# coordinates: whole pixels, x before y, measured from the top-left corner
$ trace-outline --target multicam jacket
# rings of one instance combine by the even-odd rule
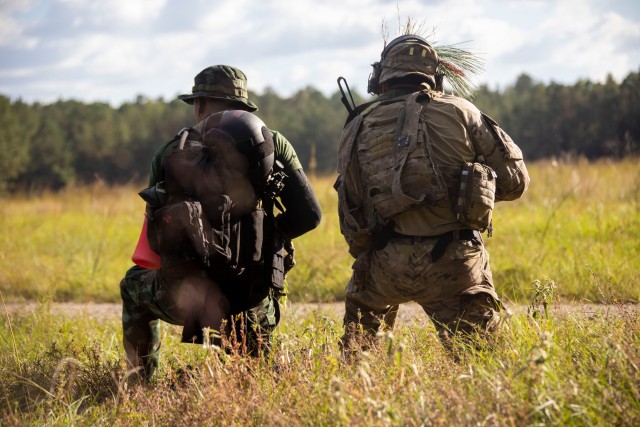
[[[338,177],[335,187],[338,192],[341,231],[349,244],[351,253],[354,257],[371,246],[371,236],[392,219],[396,233],[415,236],[437,236],[452,230],[467,228],[458,220],[454,209],[455,193],[460,181],[461,166],[467,163],[482,162],[494,170],[496,177],[495,201],[518,199],[526,190],[529,183],[529,177],[521,151],[508,135],[490,118],[477,109],[472,103],[461,98],[429,90],[415,92],[408,90],[397,90],[384,93],[367,109],[348,123],[343,130],[338,155]]]

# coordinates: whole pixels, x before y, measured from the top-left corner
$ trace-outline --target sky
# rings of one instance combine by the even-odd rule
[[[169,100],[182,93],[190,93],[194,76],[208,65],[225,64],[237,66],[247,74],[249,90],[259,94],[270,89],[285,98],[310,85],[329,96],[337,90],[336,78],[344,76],[352,88],[364,95],[372,63],[377,60],[384,45],[382,26],[386,23],[388,40],[400,35],[398,28],[409,17],[421,25],[435,46],[461,43],[484,60],[484,70],[474,81],[499,90],[513,84],[519,74],[526,73],[536,81],[547,83],[573,84],[579,80],[603,81],[609,74],[619,82],[630,73],[640,71],[640,0],[230,0],[0,0],[0,94],[15,100],[44,103],[72,99],[88,102],[107,102],[114,106],[133,101],[139,96]]]

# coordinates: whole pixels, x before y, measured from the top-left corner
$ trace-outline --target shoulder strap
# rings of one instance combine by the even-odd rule
[[[422,93],[416,92],[407,97],[405,106],[402,110],[400,114],[396,129],[396,148],[395,152],[396,156],[392,186],[393,193],[412,204],[417,204],[424,201],[424,197],[421,199],[414,199],[409,196],[403,191],[401,181],[403,171],[406,164],[409,153],[413,151],[417,144],[419,125],[419,121],[423,106],[418,102],[418,98]]]
[[[379,100],[375,99],[373,100],[360,105],[349,111],[349,114],[347,118],[343,127],[343,128],[347,126],[356,116],[358,116],[367,109],[375,104],[380,102]]]

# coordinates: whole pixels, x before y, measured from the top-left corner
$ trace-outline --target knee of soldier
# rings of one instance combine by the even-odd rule
[[[392,328],[395,318],[395,313],[389,314],[389,310],[374,309],[356,301],[347,298],[345,302],[345,312],[343,324],[344,324],[345,334],[349,335],[358,334],[362,332],[371,335],[375,336],[378,331],[382,328],[388,329]]]
[[[501,302],[488,293],[482,292],[474,294],[461,296],[461,308],[459,329],[465,330],[468,329],[479,329],[485,332],[494,332],[498,330],[504,321],[505,315]]]
[[[150,271],[137,266],[134,266],[127,271],[124,278],[120,282],[120,293],[122,301],[125,303],[135,304],[139,297],[139,296],[143,289],[149,288],[149,284],[147,282],[151,275]]]
[[[235,328],[239,331],[244,331],[245,327],[251,336],[259,336],[263,338],[269,337],[279,324],[280,320],[280,307],[276,298],[272,296],[268,296],[256,306],[245,312],[233,316]]]
[[[131,299],[130,291],[129,286],[130,286],[128,281],[126,277],[120,281],[120,295],[122,300],[125,301],[130,301]]]

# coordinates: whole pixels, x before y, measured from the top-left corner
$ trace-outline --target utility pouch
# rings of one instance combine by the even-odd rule
[[[273,246],[272,248],[273,254],[271,269],[271,287],[278,293],[284,292],[284,281],[286,273],[285,270],[285,255],[284,242],[281,234],[276,232],[272,242]]]
[[[257,263],[261,261],[263,256],[264,233],[265,211],[261,207],[257,207],[252,210],[251,214],[246,216],[241,222],[242,236],[242,242],[241,249],[243,249],[244,259],[249,260],[253,263]]]
[[[200,259],[203,264],[234,269],[239,268],[234,255],[237,251],[238,244],[233,228],[239,224],[230,225],[229,216],[231,202],[228,196],[222,194],[219,198],[219,203],[216,216],[206,215],[200,202],[196,201],[185,201],[171,204],[156,210],[152,221],[154,234],[160,254],[173,256],[191,254]]]
[[[494,208],[496,187],[496,175],[492,168],[484,164],[475,162],[462,164],[457,194],[455,200],[454,212],[458,221],[468,228],[481,231],[489,230],[491,236],[492,212]]]
[[[284,243],[284,249],[286,253],[284,257],[284,271],[285,277],[288,272],[296,265],[295,254],[295,248],[293,242],[290,240],[286,240]]]

